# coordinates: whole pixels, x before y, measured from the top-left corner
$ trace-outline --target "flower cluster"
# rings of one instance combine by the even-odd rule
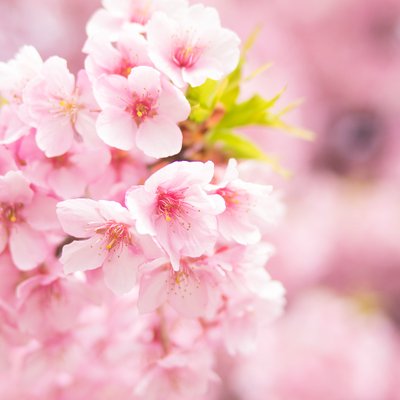
[[[274,250],[264,239],[283,211],[273,187],[242,180],[227,127],[232,128],[232,116],[248,115],[237,102],[238,88],[233,86],[242,65],[237,35],[221,26],[216,10],[200,5],[189,6],[184,0],[104,0],[103,6],[88,23],[85,68],[74,77],[60,56],[43,60],[33,47],[23,47],[12,61],[0,64],[0,265],[3,277],[0,283],[0,351],[0,370],[9,378],[0,383],[0,398],[57,398],[192,399],[207,395],[209,383],[218,380],[213,368],[216,351],[224,344],[228,353],[249,352],[254,345],[257,328],[280,314],[285,294],[280,283],[272,280],[264,267]],[[203,98],[214,96],[206,105]]]

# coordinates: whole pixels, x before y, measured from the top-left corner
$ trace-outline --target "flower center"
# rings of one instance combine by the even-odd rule
[[[179,191],[166,191],[162,188],[158,188],[158,194],[156,204],[158,216],[159,215],[163,216],[167,222],[177,218],[184,212],[185,205],[184,198],[185,198],[183,190]]]
[[[62,114],[70,117],[72,123],[75,123],[77,118],[78,111],[80,110],[81,106],[76,103],[76,102],[68,100],[59,100],[59,106],[61,107],[60,112]]]
[[[137,125],[139,125],[143,122],[148,118],[153,118],[157,113],[156,109],[154,108],[155,102],[153,98],[149,97],[141,98],[135,100],[129,110],[131,114]]]
[[[123,76],[127,78],[130,74],[135,65],[132,64],[129,60],[123,59],[118,67],[114,72],[115,74]]]
[[[176,49],[173,55],[173,60],[175,64],[182,68],[189,68],[193,66],[199,59],[203,50],[199,47],[195,46],[180,46],[176,48]]]
[[[226,188],[220,188],[215,192],[219,195],[224,199],[227,208],[232,207],[239,204],[240,203],[239,198],[239,194],[236,192],[230,189],[225,187]]]
[[[105,246],[108,251],[120,249],[123,246],[127,246],[132,244],[132,236],[129,230],[129,226],[125,224],[112,221],[109,221],[94,230],[98,234],[103,235]]]
[[[4,221],[6,223],[15,223],[20,221],[21,220],[20,215],[18,215],[20,210],[23,208],[23,204],[14,204],[0,203],[0,220]]]
[[[66,153],[60,156],[52,157],[50,159],[54,168],[56,169],[68,166],[70,164],[69,155],[70,154]]]
[[[151,4],[148,4],[141,8],[135,8],[131,13],[130,22],[132,23],[136,23],[141,25],[145,25],[148,21],[150,17],[152,9]]]

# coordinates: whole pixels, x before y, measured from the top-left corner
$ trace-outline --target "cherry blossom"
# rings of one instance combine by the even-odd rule
[[[177,86],[182,87],[187,83],[192,86],[198,86],[205,82],[207,78],[219,80],[234,70],[238,63],[240,54],[239,49],[240,40],[235,33],[227,29],[221,28],[219,17],[215,9],[198,4],[179,12],[176,16],[159,12],[154,14],[147,26],[147,34],[150,51],[150,56],[155,66],[167,75]]]
[[[38,75],[41,69],[43,62],[39,54],[35,48],[31,46],[23,46],[13,59],[7,62],[0,62],[0,144],[9,144],[15,142],[21,137],[29,134],[32,128],[24,121],[25,111],[23,104],[23,92],[27,84]]]
[[[273,187],[269,186],[246,182],[240,179],[237,167],[237,162],[232,158],[228,164],[225,175],[215,191],[215,193],[223,197],[226,205],[226,211],[218,216],[218,230],[223,237],[228,240],[233,240],[241,244],[253,244],[259,242],[266,227],[275,224],[281,213],[282,207],[276,197],[272,195]]]
[[[118,203],[111,201],[96,201],[88,199],[73,199],[57,203],[57,214],[63,228],[66,233],[82,240],[76,240],[64,247],[60,261],[64,266],[65,274],[103,267],[104,277],[107,286],[116,293],[121,294],[129,292],[136,282],[137,268],[146,260],[142,244],[133,227],[133,221],[127,210]]]
[[[103,74],[114,74],[128,77],[133,67],[147,65],[151,67],[152,63],[148,55],[147,42],[143,36],[130,27],[125,27],[121,32],[115,42],[104,40],[104,37],[97,37],[89,38],[84,47],[84,50],[88,55],[85,61],[85,69],[93,82]]]
[[[29,270],[38,266],[47,256],[51,248],[46,236],[46,231],[50,231],[58,228],[55,212],[56,199],[35,192],[31,189],[29,181],[18,171],[10,171],[0,178],[0,253],[3,252],[8,243],[13,263],[21,270]]]
[[[213,179],[214,167],[212,162],[203,163],[199,162],[182,162],[171,163],[158,171],[148,178],[143,186],[132,187],[128,192],[126,198],[126,204],[136,222],[136,227],[139,233],[152,235],[162,247],[170,257],[173,268],[179,271],[179,260],[181,256],[197,257],[213,249],[218,235],[216,216],[224,211],[225,205],[222,197],[216,194],[207,194],[204,187]]]
[[[95,92],[96,98],[102,110],[96,124],[99,137],[107,144],[122,150],[131,150],[135,145],[147,155],[158,158],[170,156],[178,153],[182,146],[182,134],[177,123],[187,118],[190,110],[189,104],[182,92],[177,89],[160,75],[158,71],[150,67],[142,66],[133,68],[127,79],[120,76],[104,76],[100,78],[95,86]]]
[[[23,99],[26,106],[28,115],[27,121],[37,128],[36,139],[38,147],[49,157],[55,157],[65,154],[72,146],[74,142],[82,140],[93,141],[95,137],[95,121],[97,114],[97,106],[94,100],[86,73],[81,70],[75,83],[75,78],[69,71],[65,60],[55,56],[48,59],[43,65],[40,74],[28,84],[24,91]]]
[[[181,260],[179,271],[175,271],[167,259],[161,258],[142,266],[142,274],[140,282],[140,289],[138,303],[139,310],[144,313],[154,311],[165,303],[167,303],[177,311],[182,317],[192,318],[200,316],[205,316],[213,302],[213,297],[219,294],[217,286],[219,278],[217,269],[209,266],[206,261],[191,259]]]
[[[16,151],[16,157],[18,160],[20,168],[28,179],[37,186],[51,191],[60,198],[65,199],[83,196],[88,188],[89,185],[97,181],[104,173],[109,164],[111,157],[109,150],[100,142],[99,145],[89,147],[82,143],[74,143],[68,152],[56,157],[46,157],[36,144],[33,136],[29,136],[22,139]],[[95,164],[96,168],[92,168]]]
[[[119,30],[127,25],[132,25],[137,31],[142,32],[145,30],[145,26],[152,15],[156,11],[164,11],[169,13],[173,13],[187,6],[187,0],[102,0],[103,8],[98,10],[89,21],[87,25],[87,31],[89,38],[98,35],[113,38],[118,34]]]

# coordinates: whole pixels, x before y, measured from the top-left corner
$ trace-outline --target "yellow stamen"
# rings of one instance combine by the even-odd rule
[[[175,283],[179,285],[182,281],[184,276],[185,276],[185,273],[181,271],[181,272],[176,273],[175,279]]]
[[[132,70],[132,67],[128,67],[124,69],[122,73],[123,76],[128,77],[130,74]]]
[[[116,244],[116,240],[114,237],[107,245],[107,247],[106,245],[107,250],[111,250],[115,245]]]
[[[14,223],[15,222],[17,221],[16,215],[14,210],[13,209],[10,213],[9,218],[10,222]]]
[[[9,101],[5,98],[1,96],[0,97],[0,108],[5,105],[8,105],[9,103]]]

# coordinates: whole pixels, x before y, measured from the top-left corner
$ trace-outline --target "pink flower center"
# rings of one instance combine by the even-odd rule
[[[146,6],[141,8],[135,8],[131,13],[130,22],[135,23],[142,25],[145,25],[148,21],[150,17],[151,13],[151,8],[150,4]]]
[[[227,208],[233,207],[239,204],[240,202],[239,198],[239,194],[236,192],[226,187],[224,188],[220,188],[215,192],[219,195],[224,199]]]
[[[196,64],[200,57],[202,52],[201,48],[197,46],[180,46],[176,48],[176,49],[173,55],[173,60],[175,64],[182,68],[189,68]]]
[[[135,65],[128,60],[124,59],[123,59],[118,67],[112,73],[126,77],[128,77],[129,76],[132,70],[135,66]]]
[[[69,159],[70,155],[68,153],[62,154],[64,155],[49,158],[52,164],[55,169],[66,167],[71,164]]]
[[[6,224],[19,222],[21,219],[20,215],[18,215],[23,206],[22,204],[14,204],[0,203],[0,221],[1,221]]]
[[[135,121],[138,126],[148,118],[152,118],[157,115],[156,102],[151,96],[135,99],[132,105],[128,110],[132,116]]]
[[[184,212],[187,205],[184,201],[185,197],[184,194],[184,190],[176,191],[170,191],[159,188],[157,197],[156,206],[158,215],[163,216],[167,222],[181,217]]]
[[[108,251],[120,249],[123,246],[127,246],[132,244],[132,236],[129,230],[129,226],[125,224],[112,221],[107,221],[105,224],[95,229],[95,232],[98,234],[103,235],[105,246]]]
[[[61,115],[68,116],[73,124],[75,124],[76,123],[77,115],[82,106],[78,104],[75,100],[67,100],[63,99],[58,102],[60,107],[58,111]]]
[[[196,274],[195,274],[193,269],[183,260],[182,261],[181,269],[175,272],[170,264],[166,266],[170,273],[168,282],[167,295],[175,294],[180,296],[183,300],[187,297],[192,296],[192,288],[198,289],[202,283]]]

